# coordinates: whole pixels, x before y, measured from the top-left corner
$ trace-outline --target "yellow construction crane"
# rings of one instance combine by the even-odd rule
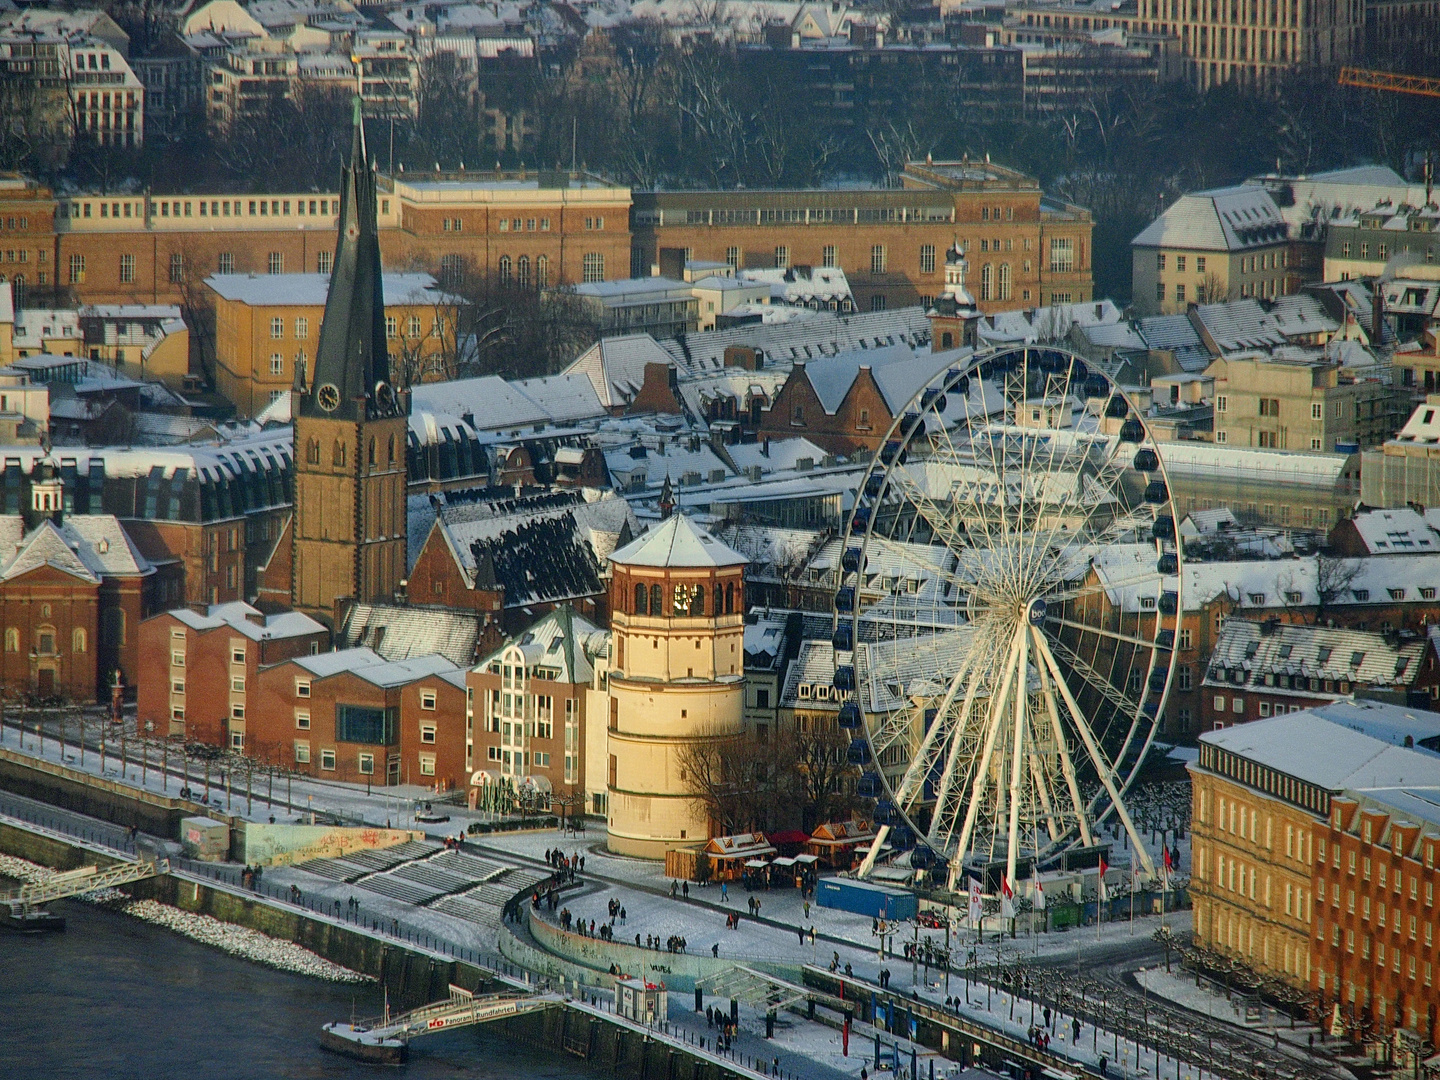
[[[1338,85],[1433,97],[1440,97],[1440,79],[1349,67],[1341,67],[1338,77]]]

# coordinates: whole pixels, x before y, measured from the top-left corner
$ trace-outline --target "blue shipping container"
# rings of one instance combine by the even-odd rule
[[[883,917],[889,920],[912,920],[917,914],[917,897],[911,893],[851,879],[839,878],[826,878],[817,882],[815,897],[818,905],[877,918]]]

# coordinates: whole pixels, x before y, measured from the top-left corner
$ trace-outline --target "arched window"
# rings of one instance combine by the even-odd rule
[[[535,266],[535,272],[536,286],[539,288],[544,288],[548,286],[548,258],[543,255],[536,257]]]
[[[20,638],[18,628],[12,627],[8,627],[5,633],[5,651],[10,652],[18,652],[20,647]]]
[[[507,255],[500,257],[498,264],[498,279],[501,287],[507,287],[511,284],[512,270],[511,258]]]
[[[528,256],[522,255],[518,257],[516,264],[518,286],[523,289],[528,289],[531,284],[530,265],[530,260]]]
[[[732,582],[725,585],[724,614],[734,614],[734,584]]]
[[[1008,301],[1011,297],[1011,268],[1009,263],[1000,264],[998,280],[999,299]]]
[[[332,465],[344,467],[346,463],[346,449],[344,445],[340,440],[335,440],[332,453]]]
[[[992,299],[993,266],[987,263],[982,267],[981,274],[980,298],[983,302]]]
[[[696,585],[691,596],[690,609],[689,614],[693,617],[702,617],[705,613],[705,588],[701,585]]]
[[[662,589],[659,584],[655,584],[650,587],[650,602],[651,614],[656,615],[662,615],[664,611]]]
[[[311,464],[320,464],[320,445],[318,440],[314,439],[310,439],[307,444],[306,455],[307,462]]]
[[[637,583],[634,588],[634,613],[640,615],[648,614],[647,603],[647,589],[644,583]]]
[[[393,465],[395,461],[395,439],[393,435],[390,435],[388,442],[388,463]]]
[[[370,436],[368,444],[368,463],[373,467],[376,463],[376,441],[374,436]]]
[[[87,652],[87,635],[85,629],[76,627],[72,633],[72,651],[78,654]]]

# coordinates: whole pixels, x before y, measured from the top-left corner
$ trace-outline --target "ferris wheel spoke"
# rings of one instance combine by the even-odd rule
[[[1114,772],[1096,743],[1090,729],[1083,721],[1083,713],[1074,699],[1061,673],[1044,634],[1035,634],[1037,650],[1050,670],[1057,688],[1079,722],[1075,726],[1101,782],[1110,798],[1113,810],[1123,823],[1147,876],[1154,876],[1154,865],[1136,830],[1116,784]]]
[[[1031,781],[1046,821],[1046,828],[1052,845],[1061,839],[1061,833],[1051,799],[1048,782],[1045,778],[1039,754],[1030,754],[1028,758],[1028,766],[1031,776]]]
[[[1119,712],[1125,715],[1133,715],[1140,711],[1141,702],[1132,700],[1114,686],[1112,681],[1072,650],[1059,641],[1054,641],[1053,646],[1066,660],[1073,670],[1082,677],[1092,690],[1116,707]]]
[[[1159,647],[1155,641],[1128,635],[1099,626],[1075,621],[1052,615],[1047,615],[1047,622],[1061,625],[1088,634],[1092,634],[1112,640],[1125,643],[1142,648],[1154,650]]]
[[[1086,809],[1087,803],[1083,798],[1079,787],[1078,778],[1055,699],[1055,690],[1051,678],[1049,666],[1044,661],[1042,655],[1039,667],[1046,706],[1057,751],[1060,757],[1061,767],[1083,844],[1088,847],[1093,845]],[[1032,628],[1032,636],[1039,637],[1040,632]],[[1042,652],[1037,642],[1036,650],[1037,656]],[[1084,718],[1076,717],[1077,722],[1082,722]]]

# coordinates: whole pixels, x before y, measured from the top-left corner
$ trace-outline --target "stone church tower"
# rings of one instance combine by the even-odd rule
[[[406,571],[406,444],[410,404],[408,391],[398,393],[392,385],[386,335],[381,263],[376,221],[376,179],[368,161],[357,98],[351,159],[342,172],[341,201],[332,274],[313,372],[306,387],[298,370],[294,394],[294,499],[291,606],[331,626],[338,600],[391,601]]]

